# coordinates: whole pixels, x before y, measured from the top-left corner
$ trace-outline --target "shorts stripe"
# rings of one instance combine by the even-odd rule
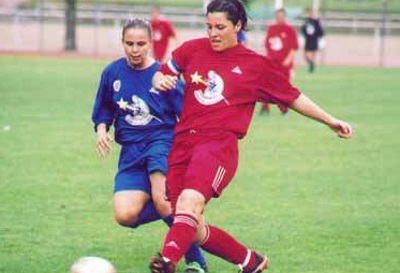
[[[218,192],[218,188],[223,180],[224,176],[225,176],[226,170],[224,167],[220,166],[218,168],[212,184],[214,191]]]

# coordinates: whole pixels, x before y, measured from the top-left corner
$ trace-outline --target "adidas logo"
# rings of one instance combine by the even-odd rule
[[[181,249],[180,248],[175,241],[171,241],[167,243],[166,246],[167,247],[172,247],[177,249]]]
[[[242,74],[242,72],[239,66],[236,66],[236,67],[232,69],[232,72],[240,75]]]

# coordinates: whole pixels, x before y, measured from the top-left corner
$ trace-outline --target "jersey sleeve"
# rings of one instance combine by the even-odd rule
[[[168,30],[169,34],[168,32],[169,35],[167,36],[172,37],[176,37],[176,32],[174,27],[172,23],[170,22],[168,22]]]
[[[172,58],[166,63],[162,65],[159,71],[167,75],[178,76],[185,70],[186,66],[187,63],[191,53],[190,49],[190,45],[186,42],[177,48],[172,52]]]
[[[108,82],[108,74],[105,69],[102,74],[94,104],[92,115],[92,121],[94,124],[95,131],[97,130],[97,126],[102,123],[106,124],[108,130],[112,124],[114,120],[115,114],[115,109],[112,98],[113,94],[109,87]]]
[[[288,81],[284,74],[281,73],[279,66],[275,64],[266,58],[264,63],[263,68],[260,74],[255,88],[257,101],[275,103],[284,104],[282,105],[289,106],[293,102],[300,96],[301,92]]]

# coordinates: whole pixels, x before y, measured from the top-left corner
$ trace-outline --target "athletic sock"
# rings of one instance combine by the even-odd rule
[[[197,245],[199,244],[192,244],[189,249],[185,254],[185,259],[186,263],[194,262],[198,262],[204,269],[207,265],[207,262],[202,252],[201,253],[201,248]],[[173,219],[174,219],[172,215],[166,216],[168,217],[163,218],[163,220],[170,228],[173,224]]]
[[[168,225],[166,226],[171,227],[173,225],[174,217],[171,215],[168,216],[163,218],[163,221]]]
[[[255,268],[257,260],[256,262],[255,254],[240,243],[234,238],[223,230],[211,225],[206,225],[206,237],[202,244],[202,248],[208,252],[221,258],[229,262],[240,266],[245,269],[250,268]]]
[[[315,63],[312,61],[310,61],[310,62],[309,66],[310,64],[309,72],[312,73],[314,72],[315,68]]]
[[[207,262],[198,244],[192,244],[189,249],[186,253],[185,255],[185,259],[186,263],[195,262],[199,263],[200,265],[203,269],[207,267]]]
[[[164,246],[161,253],[162,256],[170,260],[174,263],[177,264],[193,243],[195,239],[198,225],[198,221],[191,215],[185,214],[177,214],[175,217],[174,222],[167,235],[164,242]]]
[[[131,228],[136,228],[140,226],[141,225],[145,224],[161,219],[161,217],[157,211],[152,201],[148,201],[145,206],[139,215],[139,217],[137,221],[134,225],[131,226]]]

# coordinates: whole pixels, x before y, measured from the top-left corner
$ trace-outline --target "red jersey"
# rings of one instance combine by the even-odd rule
[[[290,25],[286,24],[272,24],[267,27],[267,33],[265,41],[265,47],[267,51],[267,56],[271,57],[274,60],[282,62],[284,60],[291,50],[298,50],[298,42],[297,33],[294,27]]]
[[[170,22],[165,19],[161,19],[156,21],[152,20],[151,25],[153,33],[153,51],[155,59],[161,61],[164,57],[166,53],[168,47],[169,41],[169,39],[176,36],[174,28]]]
[[[165,74],[174,75],[183,74],[185,82],[183,109],[181,119],[175,130],[176,134],[191,130],[200,131],[225,131],[235,133],[239,139],[244,137],[247,132],[253,113],[256,101],[269,102],[278,102],[285,105],[292,103],[300,94],[299,90],[292,86],[284,76],[277,70],[275,65],[267,58],[239,44],[222,52],[217,52],[212,49],[208,38],[190,40],[174,51],[171,60],[159,69]]]

